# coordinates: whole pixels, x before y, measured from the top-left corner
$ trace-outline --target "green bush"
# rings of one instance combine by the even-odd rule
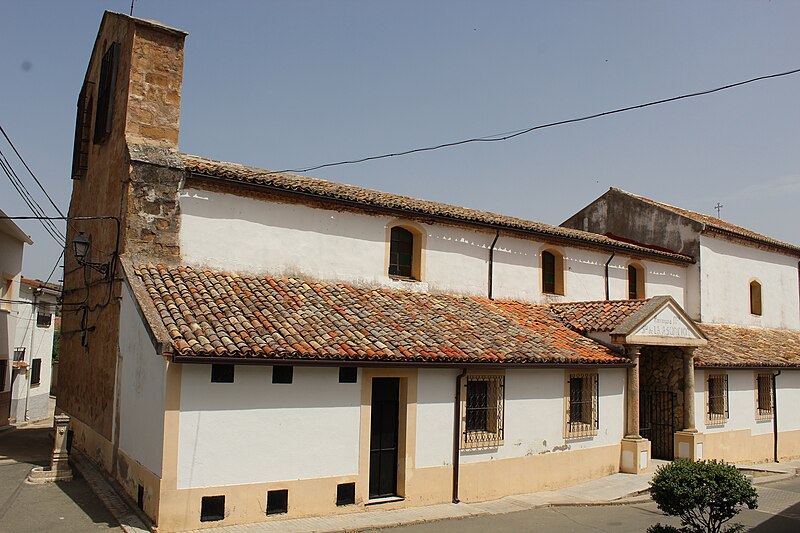
[[[723,532],[722,525],[736,515],[744,505],[751,509],[756,508],[758,495],[750,481],[732,465],[716,461],[697,461],[676,460],[671,464],[659,467],[650,483],[652,498],[664,514],[680,517],[684,530],[693,532],[718,533]],[[739,531],[742,526],[732,525],[724,531]]]

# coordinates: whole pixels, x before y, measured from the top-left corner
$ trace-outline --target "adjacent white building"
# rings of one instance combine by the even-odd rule
[[[12,379],[15,374],[14,354],[15,338],[19,309],[18,305],[24,244],[32,245],[32,240],[11,220],[4,218],[0,218],[0,426],[7,425],[11,414],[12,396]],[[0,209],[0,217],[6,217],[5,213]]]
[[[18,423],[40,420],[49,417],[48,410],[52,376],[54,335],[57,320],[58,302],[61,292],[59,286],[21,277],[17,305],[17,322],[14,342],[13,357],[16,366],[12,385],[11,418]]]

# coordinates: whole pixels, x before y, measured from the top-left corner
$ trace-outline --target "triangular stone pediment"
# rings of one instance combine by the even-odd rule
[[[705,336],[696,324],[672,298],[667,296],[662,296],[654,298],[612,331],[611,335],[615,342],[632,345],[700,346],[707,343]]]

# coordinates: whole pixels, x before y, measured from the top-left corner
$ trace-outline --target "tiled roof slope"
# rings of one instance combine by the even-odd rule
[[[331,284],[290,278],[257,277],[183,267],[143,265],[135,268],[131,281],[138,298],[149,298],[164,325],[175,354],[185,356],[244,357],[283,359],[465,363],[626,364],[627,360],[605,347],[571,330],[550,315],[546,307],[526,305],[524,321],[503,310],[516,304],[499,304],[483,299],[392,290],[384,288],[362,288],[340,283]]]
[[[186,170],[196,174],[267,186],[287,191],[307,194],[335,201],[343,201],[371,207],[406,211],[413,214],[442,217],[458,221],[484,224],[580,242],[590,245],[608,247],[683,262],[692,262],[691,257],[628,243],[597,234],[527,220],[474,209],[425,200],[294,174],[276,172],[228,162],[223,162],[187,154],[181,154]]]
[[[663,203],[644,197],[616,188],[611,189],[618,192],[662,208],[677,214],[701,223],[713,230],[717,230],[735,235],[742,238],[777,247],[793,252],[795,254],[800,254],[800,247],[761,234],[733,224],[719,218],[713,216],[695,212]]]
[[[607,301],[593,301],[558,303],[550,304],[553,314],[578,332],[611,332],[621,324],[629,317],[644,306],[650,300],[611,300]]]
[[[709,340],[708,345],[695,349],[697,367],[732,366],[765,367],[800,366],[800,331],[795,330],[771,329],[722,325],[698,324]]]

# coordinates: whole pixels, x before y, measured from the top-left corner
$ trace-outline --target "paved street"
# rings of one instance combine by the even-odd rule
[[[489,530],[494,533],[531,531],[580,533],[587,532],[642,533],[651,525],[658,522],[679,526],[679,520],[661,515],[654,503],[624,505],[577,507],[566,506],[542,508],[505,514],[464,518],[396,528],[392,530],[404,533],[484,533]],[[744,510],[734,521],[744,524],[750,531],[762,533],[795,533],[800,530],[800,477],[759,486],[759,510]]]
[[[27,533],[56,532],[73,533],[103,531],[120,531],[116,521],[94,494],[86,482],[76,472],[76,478],[73,482],[38,485],[25,483],[28,472],[35,466],[44,466],[48,464],[52,441],[50,437],[50,420],[41,424],[23,429],[12,429],[0,431],[0,533]]]

